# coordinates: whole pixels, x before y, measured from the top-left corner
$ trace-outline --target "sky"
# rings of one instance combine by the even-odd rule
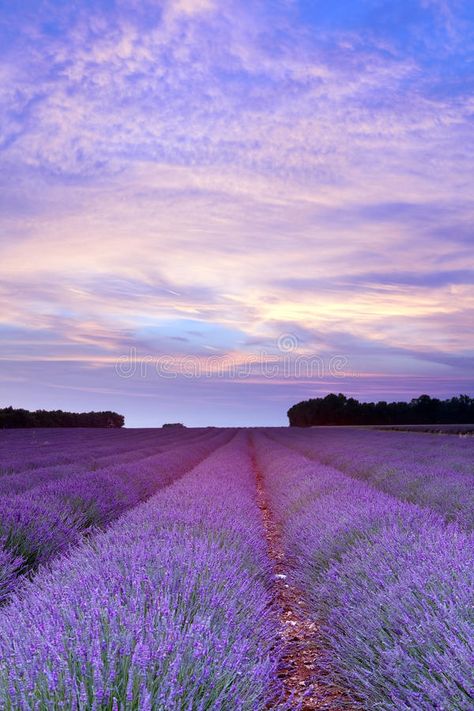
[[[128,426],[156,426],[176,420],[191,426],[285,424],[287,408],[301,400],[340,391],[363,400],[406,399],[426,393],[440,397],[474,393],[473,325],[474,155],[474,3],[467,0],[45,0],[0,1],[0,406],[73,410],[111,409],[125,414]]]

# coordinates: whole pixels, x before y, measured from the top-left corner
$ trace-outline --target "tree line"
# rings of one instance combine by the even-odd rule
[[[125,420],[124,416],[112,411],[92,412],[79,413],[56,410],[51,411],[43,410],[30,411],[20,408],[13,408],[12,406],[0,409],[0,428],[63,427],[114,428],[119,428],[124,426]]]
[[[332,393],[324,397],[306,400],[293,405],[287,412],[290,426],[305,427],[317,425],[360,425],[443,424],[474,424],[474,399],[466,395],[461,395],[443,400],[424,394],[407,402],[360,402],[354,398],[349,398],[341,393],[337,394]]]

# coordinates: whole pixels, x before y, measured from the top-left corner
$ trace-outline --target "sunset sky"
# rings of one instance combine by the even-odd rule
[[[125,414],[128,426],[151,426],[178,419],[190,425],[285,424],[287,407],[300,400],[336,391],[366,400],[411,398],[424,392],[443,397],[474,392],[473,332],[474,152],[474,3],[469,0],[188,0],[0,1],[0,406],[73,410],[112,409]]]

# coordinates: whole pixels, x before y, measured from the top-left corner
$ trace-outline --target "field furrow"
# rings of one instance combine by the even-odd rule
[[[330,681],[327,669],[323,664],[324,651],[322,635],[309,607],[304,591],[291,578],[289,561],[285,553],[281,526],[274,516],[268,495],[265,478],[259,466],[254,447],[252,445],[253,459],[256,477],[257,501],[263,520],[265,537],[269,556],[273,564],[273,599],[279,614],[279,635],[281,639],[281,657],[278,670],[278,676],[282,683],[282,695],[289,707],[301,711],[311,711],[329,709],[333,711],[350,711],[352,705],[350,699],[343,689]]]

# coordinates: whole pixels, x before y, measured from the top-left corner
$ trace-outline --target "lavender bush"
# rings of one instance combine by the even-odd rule
[[[18,572],[24,565],[24,559],[19,556],[14,556],[2,547],[0,550],[0,606],[8,600],[15,586],[17,579]],[[0,546],[3,540],[0,537]]]

